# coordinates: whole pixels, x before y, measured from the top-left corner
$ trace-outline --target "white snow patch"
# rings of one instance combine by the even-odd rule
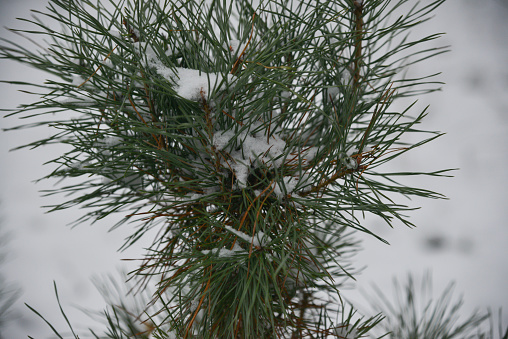
[[[264,234],[263,232],[259,231],[254,235],[254,237],[251,236],[235,229],[230,226],[226,225],[224,227],[229,231],[250,244],[252,239],[252,244],[257,247],[264,247],[269,240],[269,237]]]
[[[219,131],[213,135],[213,144],[217,149],[222,150],[226,147],[229,142],[233,139],[235,135],[234,131],[230,130],[226,130],[228,131]]]
[[[349,329],[350,326],[345,324],[339,324],[335,329],[335,334],[339,337],[337,338],[348,339],[357,339],[358,337],[358,333],[356,329]]]
[[[247,184],[247,180],[250,169],[250,165],[238,160],[236,160],[236,162],[232,164],[231,165],[233,171],[237,180],[239,188],[246,188]]]
[[[285,141],[274,136],[269,139],[268,143],[265,136],[257,137],[250,135],[245,132],[240,132],[237,137],[244,141],[236,143],[241,145],[241,150],[230,151],[230,156],[234,160],[226,165],[233,171],[238,183],[238,187],[243,188],[247,187],[247,179],[252,167],[261,162],[265,163],[270,160],[276,167],[281,166],[284,159],[283,154],[286,145]],[[213,136],[212,145],[219,150],[224,150],[229,145],[234,144],[236,133],[232,130],[218,131]],[[308,150],[309,155],[316,152],[313,150]]]
[[[74,97],[65,97],[60,99],[54,100],[57,102],[61,104],[66,104],[75,106],[78,108],[87,108],[91,105],[96,104],[95,100],[89,97],[82,95],[84,96]]]
[[[214,88],[222,89],[226,78],[230,81],[234,80],[231,74],[224,75],[220,73],[206,73],[198,70],[182,68],[176,68],[177,73],[170,77],[176,82],[178,95],[189,100],[200,100],[202,96],[208,97]]]
[[[86,167],[90,165],[90,162],[87,160],[83,161],[78,161],[69,165],[70,168],[75,169],[81,170],[86,168]]]
[[[78,87],[85,81],[81,76],[77,75],[72,75],[72,82],[71,82],[74,86]]]
[[[234,255],[234,254],[238,254],[243,252],[246,253],[246,251],[237,244],[235,243],[232,250],[226,249],[226,248],[210,250],[205,250],[201,251],[202,253],[206,255],[210,253],[215,254],[216,254],[220,257],[230,257]]]
[[[252,155],[258,159],[263,157],[268,156],[271,161],[278,167],[282,165],[283,159],[283,153],[286,145],[285,141],[274,136],[271,137],[268,142],[264,136],[260,138],[253,137],[251,136],[247,136],[242,144],[244,151],[247,155]]]
[[[121,137],[115,136],[108,136],[103,139],[103,141],[104,145],[112,147],[121,143],[123,139]]]
[[[197,200],[204,196],[202,194],[194,193],[189,193],[185,195],[187,196],[186,197],[191,200]]]
[[[298,183],[297,179],[293,177],[283,177],[281,182],[279,182],[276,186],[274,190],[274,192],[279,199],[281,199],[287,195],[293,193]]]
[[[358,163],[357,163],[356,159],[355,159],[351,157],[346,157],[342,159],[345,166],[349,169],[356,169],[358,167]]]
[[[358,167],[358,163],[356,159],[351,156],[358,154],[358,149],[354,148],[353,148],[349,150],[348,150],[344,157],[341,158],[342,163],[349,169],[355,169]]]

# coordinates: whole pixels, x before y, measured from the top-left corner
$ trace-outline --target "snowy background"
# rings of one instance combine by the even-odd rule
[[[432,170],[447,168],[460,168],[453,178],[415,178],[405,183],[436,190],[450,197],[448,201],[415,200],[411,204],[423,206],[412,214],[412,220],[419,228],[411,230],[403,227],[393,229],[374,223],[368,226],[389,241],[391,247],[363,236],[363,251],[356,257],[358,266],[368,266],[358,278],[358,285],[369,292],[373,282],[390,296],[393,276],[403,280],[409,271],[420,277],[426,270],[432,270],[435,292],[439,294],[450,281],[456,281],[456,293],[465,295],[464,318],[476,308],[482,310],[504,308],[504,325],[508,325],[508,145],[508,2],[499,0],[450,0],[437,11],[435,19],[425,28],[428,32],[447,32],[438,44],[452,45],[452,51],[414,68],[415,73],[443,72],[444,90],[421,98],[422,104],[431,104],[431,113],[425,123],[425,128],[443,131],[447,135],[389,165],[397,169]],[[119,268],[133,268],[135,263],[120,260],[140,257],[140,248],[121,253],[116,252],[129,232],[127,227],[108,234],[108,228],[116,220],[110,219],[92,226],[82,225],[73,229],[65,226],[81,215],[82,211],[75,209],[46,215],[40,206],[58,202],[62,197],[41,197],[40,191],[51,187],[52,182],[32,183],[51,169],[42,163],[57,156],[60,147],[49,147],[35,151],[24,150],[9,152],[14,147],[50,135],[50,129],[40,128],[14,132],[0,132],[0,237],[8,234],[11,240],[0,251],[8,253],[8,259],[0,264],[0,271],[8,281],[21,287],[23,294],[14,308],[16,314],[0,332],[7,339],[25,338],[29,335],[39,338],[51,337],[49,328],[24,306],[25,302],[36,309],[61,331],[66,331],[65,323],[59,312],[53,289],[53,280],[57,283],[62,304],[76,328],[88,328],[87,317],[77,308],[102,309],[104,302],[91,281],[92,276],[116,275]],[[45,0],[0,0],[0,26],[21,27],[15,17],[26,17],[32,8],[43,9]],[[0,64],[0,78],[43,82],[44,76],[33,70],[1,59]],[[33,99],[12,86],[0,84],[0,107],[10,108]],[[15,119],[0,119],[0,127],[5,128],[19,124]],[[357,292],[346,291],[346,297],[365,303]],[[2,28],[0,37],[13,37]]]

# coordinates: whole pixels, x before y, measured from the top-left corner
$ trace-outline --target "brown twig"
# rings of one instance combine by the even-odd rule
[[[212,277],[210,277],[207,282],[205,289],[201,297],[198,305],[190,322],[189,323],[184,336],[184,339],[188,337],[189,331],[193,324],[197,315],[199,312],[207,291],[208,291],[210,284],[211,278]],[[212,267],[210,265],[209,269],[210,275],[211,276],[211,271]]]
[[[80,88],[90,80],[102,67],[102,65],[99,65],[97,69],[81,84],[76,88]],[[105,58],[104,61],[106,61],[118,46],[115,46],[109,53]]]
[[[360,72],[362,60],[362,50],[363,28],[363,0],[356,0],[353,2],[354,6],[355,34],[354,38],[355,40],[354,68],[353,73],[354,88],[357,89],[359,85],[360,79]]]
[[[123,17],[122,22],[123,24],[126,28],[129,34],[129,36],[134,42],[138,42],[140,41],[139,38],[132,28],[128,23],[126,19],[124,18]]]
[[[249,39],[247,43],[238,57],[234,64],[232,69],[230,73],[231,74],[235,75],[238,70],[238,69],[243,61],[243,59],[242,58],[245,53],[245,52],[251,41],[253,35],[254,29],[254,21],[256,13],[254,13],[252,17],[252,24],[251,31]]]

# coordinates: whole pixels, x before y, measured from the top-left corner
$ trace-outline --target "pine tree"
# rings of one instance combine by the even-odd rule
[[[52,136],[25,146],[37,147],[53,143],[67,144],[70,150],[52,161],[57,167],[47,178],[81,178],[54,190],[69,196],[52,211],[79,205],[88,210],[77,222],[92,222],[114,213],[126,215],[115,228],[129,221],[138,225],[123,247],[132,246],[149,231],[156,230],[157,236],[138,269],[130,275],[135,289],[146,297],[138,310],[116,305],[105,313],[109,326],[106,338],[292,338],[363,338],[383,317],[363,318],[341,299],[341,289],[357,272],[350,257],[359,249],[353,235],[360,231],[385,241],[363,225],[364,215],[374,215],[389,225],[401,224],[413,227],[406,214],[417,206],[404,205],[403,197],[443,198],[440,194],[425,189],[405,186],[398,178],[413,175],[444,176],[446,171],[385,173],[381,165],[438,137],[440,133],[418,129],[418,125],[428,113],[412,104],[400,111],[392,103],[439,89],[439,83],[431,76],[405,77],[408,67],[447,50],[425,45],[441,34],[411,40],[410,31],[430,18],[430,14],[445,0],[418,2],[403,0],[250,1],[123,0],[104,2],[88,0],[51,0],[46,11],[28,22],[35,26],[22,34],[42,34],[51,41],[35,50],[4,40],[0,57],[19,61],[47,72],[52,77],[45,84],[11,83],[38,88],[39,101],[19,107],[8,115],[23,116],[57,114],[38,124],[57,128]],[[407,143],[407,134],[422,136],[417,142]],[[156,291],[149,291],[148,284],[156,282]]]

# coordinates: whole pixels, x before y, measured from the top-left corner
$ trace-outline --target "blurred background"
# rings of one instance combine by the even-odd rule
[[[456,281],[456,293],[464,296],[464,319],[476,309],[483,310],[504,308],[504,326],[508,325],[508,21],[508,0],[449,0],[436,11],[434,19],[414,34],[447,32],[434,46],[451,45],[451,52],[415,66],[411,71],[415,74],[443,73],[438,79],[446,83],[441,91],[419,98],[421,108],[430,104],[430,113],[422,129],[437,130],[448,133],[433,142],[406,155],[390,165],[391,169],[430,171],[448,168],[460,168],[452,178],[421,177],[403,181],[408,184],[438,191],[449,197],[446,201],[416,200],[406,203],[423,208],[410,214],[417,229],[410,229],[400,226],[392,229],[375,221],[367,221],[367,226],[390,242],[390,246],[362,235],[363,249],[356,258],[357,267],[367,267],[357,278],[358,289],[344,292],[345,297],[369,308],[359,289],[371,292],[371,284],[375,284],[388,296],[392,295],[392,278],[404,279],[409,272],[421,277],[425,271],[432,271],[434,290],[437,296],[452,281]],[[0,325],[0,337],[4,339],[26,338],[28,334],[37,338],[52,338],[50,329],[23,304],[28,304],[45,316],[57,329],[66,332],[65,320],[60,315],[54,292],[53,281],[57,285],[62,305],[76,329],[91,327],[89,319],[80,309],[100,310],[106,305],[90,279],[134,268],[136,263],[122,260],[141,257],[143,243],[125,252],[116,252],[129,232],[129,225],[110,233],[107,229],[117,221],[111,218],[91,226],[83,224],[73,229],[66,226],[82,215],[82,210],[74,209],[48,214],[40,206],[60,202],[63,196],[43,197],[40,191],[52,187],[52,181],[32,182],[48,173],[52,168],[42,164],[55,157],[63,150],[59,145],[32,151],[25,149],[9,153],[11,148],[51,135],[50,127],[10,132],[0,132],[0,238],[1,253],[7,254],[0,264],[0,283],[19,287],[23,293],[12,308],[7,322]],[[0,26],[24,27],[15,17],[28,17],[30,9],[44,9],[46,0],[0,0]],[[46,76],[34,70],[8,61],[0,60],[0,79],[43,82]],[[12,85],[0,84],[0,108],[9,108],[36,100]],[[21,123],[15,118],[0,119],[0,128],[8,128]],[[0,37],[23,41],[1,27]]]

